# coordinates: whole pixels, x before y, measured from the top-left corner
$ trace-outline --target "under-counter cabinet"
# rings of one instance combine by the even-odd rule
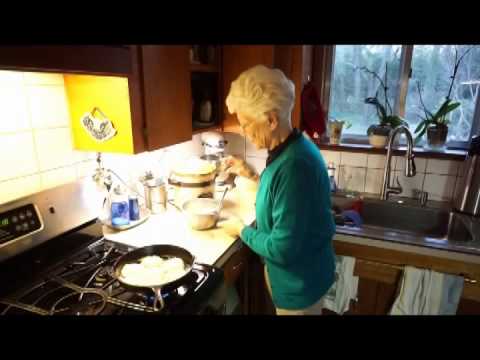
[[[401,282],[402,272],[405,265],[431,269],[440,272],[462,275],[466,278],[462,297],[457,310],[457,314],[480,314],[480,285],[476,282],[480,276],[480,265],[476,264],[406,252],[338,241],[334,241],[336,255],[354,256],[356,260],[354,275],[359,277],[357,302],[353,301],[347,314],[362,315],[387,315],[396,299]],[[328,314],[334,314],[329,311],[324,312]]]

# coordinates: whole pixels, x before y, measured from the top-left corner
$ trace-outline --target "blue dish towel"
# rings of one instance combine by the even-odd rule
[[[346,210],[342,212],[342,215],[345,220],[345,221],[349,221],[353,222],[356,227],[361,227],[363,223],[363,221],[360,215],[357,211],[353,210]]]

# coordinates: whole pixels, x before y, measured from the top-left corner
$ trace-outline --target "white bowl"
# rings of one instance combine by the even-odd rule
[[[220,204],[220,200],[209,198],[197,198],[186,201],[183,205],[182,209],[187,219],[187,221],[190,227],[195,230],[206,230],[211,228],[215,226],[218,220],[219,216],[218,208]]]

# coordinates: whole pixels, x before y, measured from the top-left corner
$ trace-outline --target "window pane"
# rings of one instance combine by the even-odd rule
[[[410,128],[414,130],[424,114],[417,88],[417,81],[421,82],[423,88],[422,97],[426,107],[431,112],[436,112],[448,93],[454,66],[455,56],[455,45],[419,45],[414,46],[412,64],[412,77],[409,82],[406,103],[405,119],[410,123]],[[480,77],[480,47],[477,46],[468,53],[462,61],[458,70],[451,94],[452,99],[461,102],[461,106],[449,114],[450,121],[448,137],[448,141],[469,141],[476,99],[480,85],[478,81]],[[471,46],[456,46],[459,57]]]
[[[349,121],[353,126],[348,129],[344,129],[344,133],[350,134],[365,135],[368,127],[379,122],[374,105],[364,104],[365,98],[374,96],[378,90],[378,99],[384,104],[384,93],[379,81],[370,74],[358,69],[364,66],[378,74],[384,81],[385,65],[388,61],[387,84],[389,102],[393,110],[397,91],[400,69],[401,45],[336,45],[335,50],[335,62],[333,66],[333,75],[331,83],[329,114],[329,119],[333,119]]]

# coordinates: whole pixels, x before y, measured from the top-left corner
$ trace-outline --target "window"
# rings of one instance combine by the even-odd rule
[[[409,82],[406,102],[405,117],[409,122],[411,128],[415,129],[420,120],[420,116],[424,114],[423,108],[420,103],[417,85],[418,80],[423,85],[422,98],[427,109],[432,112],[438,108],[448,94],[453,66],[455,61],[455,46],[451,45],[436,46],[428,45],[414,46],[412,64],[412,76]],[[471,50],[462,61],[452,87],[451,98],[463,104],[456,110],[451,113],[448,140],[465,142],[469,141],[479,85],[480,73],[480,47]],[[462,54],[470,47],[466,46],[457,46],[458,54]]]
[[[364,66],[375,72],[384,80],[386,64],[388,64],[387,82],[389,103],[394,106],[397,91],[396,86],[399,80],[399,74],[401,46],[353,45],[338,45],[335,50],[335,59],[330,97],[329,118],[349,121],[352,126],[344,130],[344,134],[365,134],[368,127],[378,122],[375,109],[372,105],[364,103],[365,98],[375,95],[378,90],[378,99],[384,102],[384,92],[378,81],[371,75],[360,69]]]
[[[465,45],[344,45],[337,45],[334,50],[328,118],[348,121],[353,125],[344,131],[347,142],[367,142],[366,133],[368,127],[379,122],[373,105],[363,103],[366,97],[375,96],[378,90],[378,98],[383,104],[384,100],[383,90],[378,80],[360,68],[365,67],[375,72],[384,80],[385,76],[385,65],[388,64],[387,82],[389,102],[395,112],[404,118],[413,132],[424,114],[420,101],[417,85],[418,81],[422,86],[422,98],[428,110],[434,112],[448,94],[455,57],[455,47],[460,57],[471,46]],[[447,146],[465,148],[476,126],[475,111],[480,85],[480,46],[475,46],[464,58],[459,68],[451,93],[451,98],[461,102],[461,106],[451,113]]]

